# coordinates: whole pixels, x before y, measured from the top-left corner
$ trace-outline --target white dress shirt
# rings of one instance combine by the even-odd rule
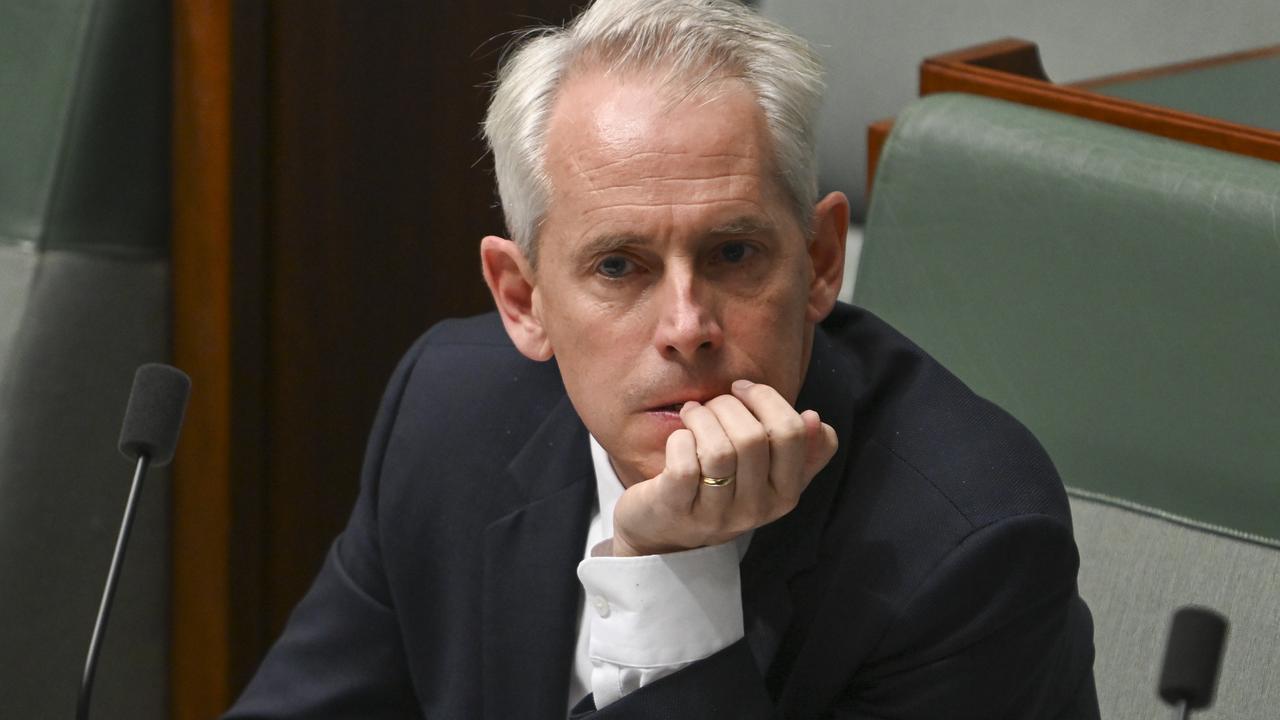
[[[591,692],[599,709],[638,689],[733,644],[744,636],[739,569],[739,562],[749,545],[751,533],[746,533],[732,542],[675,553],[637,557],[591,557],[592,547],[612,536],[613,510],[624,489],[603,447],[591,436],[590,442],[597,487],[597,504],[577,573],[584,589],[584,601],[580,606],[576,651],[569,686],[569,708]]]

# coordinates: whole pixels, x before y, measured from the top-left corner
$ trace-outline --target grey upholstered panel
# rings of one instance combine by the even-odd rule
[[[163,259],[143,261],[49,251],[29,258],[33,264],[26,309],[5,353],[7,366],[0,383],[0,718],[71,718],[84,656],[131,476],[131,467],[115,448],[135,366],[168,358],[168,262]],[[166,713],[168,618],[168,488],[164,472],[155,472],[146,486],[103,653],[94,701],[95,718],[163,718]]]
[[[817,44],[828,66],[830,91],[822,117],[819,140],[823,189],[844,190],[854,202],[856,219],[862,217],[866,162],[865,133],[868,123],[897,114],[917,93],[918,64],[924,57],[1006,36],[1021,37],[1039,44],[1047,73],[1056,81],[1070,81],[1223,53],[1280,42],[1280,3],[1275,0],[1220,0],[1210,3],[1151,0],[1092,0],[1059,3],[1052,0],[962,0],[958,2],[888,2],[884,0],[760,0],[761,10]]]
[[[42,237],[49,197],[53,187],[64,142],[62,132],[75,97],[76,74],[89,29],[92,0],[8,0],[0,3],[0,189],[0,244],[34,243]]]
[[[1210,711],[1193,715],[1204,720],[1260,720],[1280,715],[1280,549],[1233,539],[1075,495],[1071,500],[1077,543],[1081,552],[1080,591],[1094,613],[1096,653],[1095,669],[1103,717],[1118,720],[1164,717],[1156,691],[1170,617],[1176,608],[1190,604],[1209,606],[1227,615],[1231,624],[1216,703]]]
[[[90,247],[98,251],[154,253],[167,246],[170,89],[169,62],[170,3],[160,0],[0,0],[0,245]]]
[[[170,218],[169,208],[170,120],[170,3],[165,0],[99,0],[93,4],[92,21],[78,72],[76,97],[67,118],[56,188],[51,198],[43,244],[47,247],[78,247],[98,252],[167,255]]]
[[[7,377],[8,362],[14,351],[14,341],[29,301],[29,291],[37,263],[37,255],[25,247],[0,244],[0,378]]]

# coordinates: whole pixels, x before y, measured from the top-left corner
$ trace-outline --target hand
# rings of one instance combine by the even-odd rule
[[[627,488],[615,507],[612,555],[620,556],[659,554],[724,543],[743,533],[766,524],[790,512],[813,477],[833,456],[838,444],[835,430],[811,410],[798,413],[774,388],[740,379],[732,384],[731,394],[719,396],[705,403],[687,402],[679,412],[685,428],[674,431],[666,441],[666,468],[655,477]],[[734,481],[719,488],[702,483],[703,476],[714,478],[735,477]]]

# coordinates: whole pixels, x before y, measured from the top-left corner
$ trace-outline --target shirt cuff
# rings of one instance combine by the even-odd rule
[[[709,656],[744,637],[739,568],[739,548],[733,541],[719,545],[668,554],[634,557],[589,557],[580,562],[577,573],[584,587],[590,620],[589,654],[593,661],[634,668],[678,667]]]

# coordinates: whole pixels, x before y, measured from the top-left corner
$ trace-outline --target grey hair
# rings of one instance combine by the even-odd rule
[[[535,28],[526,32],[521,43],[501,64],[482,130],[494,156],[498,190],[509,233],[531,264],[536,265],[538,230],[550,198],[550,181],[545,168],[546,127],[558,91],[572,70],[597,68],[622,72],[662,72],[661,83],[691,92],[712,79],[740,78],[753,92],[765,118],[774,153],[774,168],[802,229],[809,232],[817,196],[816,119],[825,86],[821,63],[806,41],[736,0],[598,0],[564,27]]]

